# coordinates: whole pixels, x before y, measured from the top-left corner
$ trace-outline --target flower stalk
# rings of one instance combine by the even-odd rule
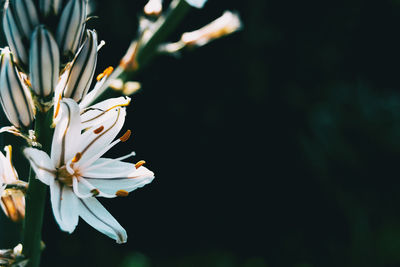
[[[29,177],[29,186],[26,198],[26,212],[24,225],[23,242],[23,253],[29,260],[27,267],[35,267],[39,266],[41,253],[41,237],[43,218],[47,188],[48,187],[35,177],[35,172],[31,169]],[[50,127],[52,122],[52,109],[47,112],[38,112],[36,115],[35,126],[35,130],[38,141],[42,146],[42,150],[48,153],[50,153],[53,128]]]

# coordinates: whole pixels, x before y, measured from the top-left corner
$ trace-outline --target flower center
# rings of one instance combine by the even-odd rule
[[[72,188],[73,180],[74,175],[72,175],[67,171],[66,166],[64,166],[62,167],[57,169],[56,178],[58,180],[64,184]]]

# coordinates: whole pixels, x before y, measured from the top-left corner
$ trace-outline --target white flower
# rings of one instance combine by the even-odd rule
[[[19,179],[16,171],[12,164],[12,148],[10,144],[3,149],[7,152],[5,157],[0,151],[0,184],[4,184],[4,186],[0,186],[1,206],[4,212],[12,221],[16,222],[20,221],[24,218],[25,214],[25,198],[24,193],[17,189],[12,188],[3,190],[7,184],[12,184],[16,185],[20,182],[23,183]]]
[[[80,110],[78,104],[71,99],[62,99],[60,107],[58,120],[54,133],[50,158],[45,152],[31,148],[26,148],[24,152],[36,174],[38,179],[50,186],[50,190],[53,213],[61,229],[68,232],[73,232],[78,222],[79,216],[99,231],[114,239],[119,243],[126,242],[127,236],[126,231],[98,201],[94,196],[110,197],[125,196],[130,192],[151,182],[154,178],[154,174],[146,168],[142,166],[142,162],[135,164],[120,161],[133,155],[131,154],[116,159],[99,158],[117,143],[126,141],[130,134],[130,130],[117,140],[113,140],[123,126],[126,113],[125,108],[119,106],[104,113],[103,125],[92,126],[87,130],[81,133],[83,127],[81,123]]]

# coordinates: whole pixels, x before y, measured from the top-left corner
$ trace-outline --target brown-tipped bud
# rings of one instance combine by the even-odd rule
[[[161,14],[162,10],[162,0],[149,0],[147,4],[145,5],[144,9],[144,13],[149,16],[154,16],[158,17]]]
[[[19,222],[23,220],[25,216],[25,196],[23,192],[19,190],[15,189],[7,189],[3,191],[1,198],[1,206],[5,214],[14,222]]]
[[[195,31],[191,32],[184,33],[181,38],[181,41],[187,45],[201,46],[213,40],[224,36],[232,33],[241,29],[242,25],[241,21],[238,14],[229,11],[225,11],[223,15],[209,24]]]

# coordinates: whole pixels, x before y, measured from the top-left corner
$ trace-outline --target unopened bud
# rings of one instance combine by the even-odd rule
[[[78,52],[76,57],[72,63],[68,75],[66,83],[64,90],[64,97],[71,98],[78,102],[86,95],[90,87],[94,74],[97,61],[97,36],[96,32],[91,30],[87,30],[87,35],[86,39],[84,43]]]
[[[35,27],[39,22],[37,12],[34,3],[30,0],[10,0],[6,2],[4,9],[3,22],[3,28],[6,38],[7,42],[15,56],[15,61],[22,67],[26,67],[28,64],[29,38]]]
[[[120,66],[123,70],[128,71],[133,71],[137,69],[138,68],[138,64],[136,58],[138,50],[138,42],[134,41],[130,44],[130,45],[127,51],[123,57],[120,62]]]
[[[15,189],[7,189],[3,191],[0,204],[5,214],[14,222],[19,222],[23,220],[25,216],[25,196],[23,192],[19,190]]]
[[[23,82],[13,61],[13,56],[7,47],[2,50],[1,56],[0,72],[1,70],[0,79],[0,101],[4,111],[8,119],[15,127],[25,129],[30,127],[34,119],[34,106],[31,94],[25,83]]]
[[[74,55],[80,44],[82,36],[84,32],[84,26],[86,18],[86,13],[87,1],[83,0],[70,0],[67,4],[62,12],[59,24],[57,28],[56,35],[56,39],[59,46],[61,55],[65,57],[70,57]]]
[[[242,24],[238,14],[229,11],[225,11],[223,15],[209,24],[195,31],[191,32],[184,33],[181,38],[181,41],[187,45],[201,46],[213,40],[224,36],[232,33],[242,28]]]
[[[149,16],[158,16],[161,14],[162,10],[162,0],[149,0],[147,4],[145,5],[144,9],[144,13]]]
[[[43,98],[51,94],[56,86],[58,80],[60,64],[59,53],[58,46],[51,33],[42,25],[39,25],[32,34],[30,52],[30,71],[29,75],[32,88],[37,95]]]
[[[60,12],[62,5],[62,0],[40,0],[39,4],[40,10],[44,17],[46,17],[50,15],[58,15],[59,11]]]
[[[129,81],[125,83],[122,91],[123,95],[129,96],[135,93],[141,89],[141,85],[140,82],[134,81]]]

